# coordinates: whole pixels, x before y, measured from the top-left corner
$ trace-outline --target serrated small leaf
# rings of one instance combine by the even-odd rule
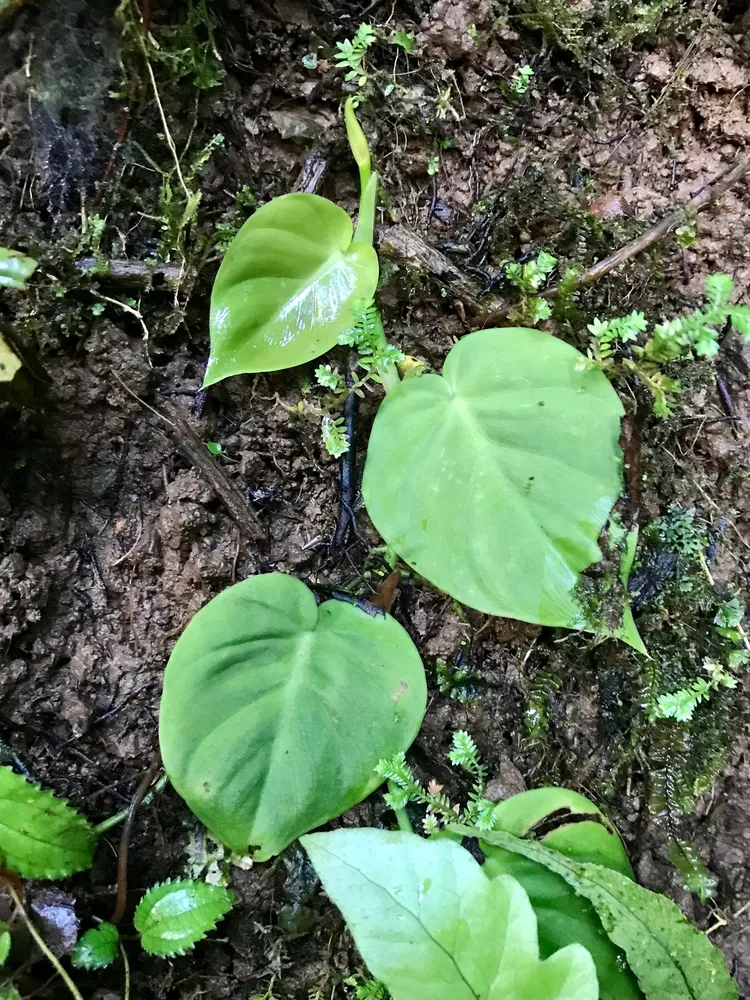
[[[117,927],[108,922],[102,922],[99,926],[86,931],[79,940],[71,956],[71,962],[74,967],[89,970],[104,968],[110,965],[116,959],[119,942],[119,933]]]
[[[165,957],[183,954],[209,933],[232,907],[234,900],[233,893],[221,886],[186,879],[174,882],[167,881],[151,888],[141,901],[135,913],[134,924],[141,935],[142,946],[149,953]]]
[[[0,966],[2,966],[6,961],[9,955],[11,947],[11,937],[7,923],[0,921]]]
[[[0,286],[8,287],[20,290],[24,290],[26,281],[37,267],[37,261],[16,251],[0,247]]]
[[[64,800],[30,783],[7,767],[0,767],[0,852],[7,867],[24,878],[52,879],[66,876],[90,868],[96,843],[94,831],[86,819]]]

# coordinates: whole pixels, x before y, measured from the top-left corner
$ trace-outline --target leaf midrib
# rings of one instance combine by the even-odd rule
[[[387,887],[377,882],[360,869],[348,861],[329,851],[318,842],[317,849],[327,854],[338,863],[343,865],[356,872],[369,884],[383,891],[396,906],[410,915],[418,924],[432,943],[447,957],[456,970],[458,976],[470,992],[474,1000],[482,1000],[462,971],[453,955],[433,936],[417,914],[404,905]]]

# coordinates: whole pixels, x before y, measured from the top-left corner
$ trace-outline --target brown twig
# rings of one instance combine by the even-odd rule
[[[75,262],[76,269],[85,272],[92,272],[94,278],[148,291],[155,289],[174,291],[187,275],[178,265],[162,264],[155,262],[120,259],[102,261],[89,256]]]
[[[404,262],[418,273],[435,279],[444,286],[452,298],[459,301],[473,313],[481,313],[489,308],[497,308],[500,304],[500,300],[492,298],[480,303],[478,286],[461,271],[457,266],[438,250],[428,244],[412,231],[400,225],[395,225],[379,231],[379,251],[382,256],[392,260]]]
[[[118,853],[117,876],[117,896],[115,909],[111,921],[116,926],[122,919],[126,911],[127,903],[127,871],[129,848],[135,815],[155,778],[157,773],[161,766],[161,757],[158,752],[156,758],[147,771],[139,785],[131,801],[121,834]]]
[[[581,274],[571,290],[575,290],[592,284],[652,246],[685,222],[686,213],[698,213],[715,202],[744,177],[750,168],[750,154],[739,158],[735,164],[714,182],[706,185],[686,203],[674,209],[663,219],[651,227],[633,241]],[[513,309],[517,308],[516,304],[506,304],[499,308],[489,310],[482,318],[482,326],[487,327],[505,319]],[[555,285],[539,293],[540,297],[547,299],[556,298],[560,292],[560,285]]]
[[[396,225],[381,231],[379,248],[382,255],[392,260],[404,262],[419,273],[428,275],[441,283],[452,297],[478,316],[483,327],[492,326],[504,320],[518,307],[518,303],[509,303],[496,298],[480,299],[478,286],[444,255],[405,227]],[[720,198],[750,171],[750,154],[741,157],[723,174],[711,183],[705,185],[687,202],[675,208],[633,241],[581,274],[569,292],[592,284],[649,248],[685,222],[686,216],[704,210]],[[541,298],[554,300],[560,293],[560,285],[555,285],[538,293]]]
[[[168,416],[146,402],[140,397],[113,371],[112,374],[125,391],[158,418],[170,431],[179,450],[190,464],[197,468],[223,503],[229,513],[246,536],[257,542],[265,539],[266,534],[262,526],[248,505],[244,496],[236,484],[228,478],[216,459],[210,454],[205,444],[186,421],[175,406],[168,407]]]
[[[307,156],[294,185],[291,191],[309,194],[316,193],[329,167],[329,160],[318,150],[313,148]]]

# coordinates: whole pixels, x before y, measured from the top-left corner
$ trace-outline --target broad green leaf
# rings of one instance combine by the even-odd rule
[[[566,788],[549,786],[518,793],[497,804],[492,811],[494,819],[492,829],[500,830],[518,837],[525,837],[538,825],[554,820],[556,825],[539,841],[579,861],[600,864],[633,878],[633,872],[621,840],[614,827],[594,803],[581,794]],[[598,817],[594,822],[582,821],[581,817],[587,815]]]
[[[173,882],[168,881],[150,888],[139,904],[134,915],[134,926],[141,935],[141,944],[148,953],[166,957],[184,954],[205,937],[232,908],[234,901],[232,892],[221,886],[187,879]]]
[[[22,362],[8,344],[0,332],[0,382],[7,382],[11,381],[22,366]]]
[[[581,864],[538,843],[517,838],[500,831],[482,833],[483,842],[504,848],[543,865],[563,878],[580,895],[593,905],[609,938],[625,953],[630,968],[647,1000],[737,1000],[737,987],[728,972],[723,954],[699,931],[690,924],[676,905],[665,896],[647,890],[619,872],[594,864]],[[476,830],[456,825],[450,828],[457,834],[475,836]]]
[[[117,955],[119,943],[119,933],[117,927],[108,922],[103,922],[95,928],[87,930],[80,938],[71,956],[71,962],[74,967],[89,970],[104,968],[112,964]]]
[[[209,386],[231,375],[284,369],[311,361],[337,344],[338,333],[352,325],[352,305],[358,300],[371,300],[378,281],[378,257],[371,245],[352,243],[353,227],[348,215],[337,205],[316,195],[288,194],[265,204],[247,220],[227,250],[213,287],[210,318],[211,346],[204,386]]]
[[[0,966],[4,965],[10,953],[11,947],[11,938],[9,926],[6,922],[0,920]]]
[[[599,993],[592,959],[580,945],[573,945],[540,962],[535,914],[521,885],[511,877],[488,879],[469,853],[450,840],[425,840],[413,834],[359,829],[308,835],[301,840],[326,891],[339,908],[371,973],[385,984],[395,1000],[596,1000]]]
[[[0,1000],[22,1000],[21,996],[13,985],[9,985],[4,987],[0,987]]]
[[[255,846],[258,861],[276,855],[295,838],[351,808],[382,783],[374,770],[379,759],[407,749],[417,734],[426,708],[426,681],[420,657],[406,631],[390,615],[371,616],[356,606],[332,599],[317,606],[312,592],[297,579],[279,573],[250,578],[224,591],[195,616],[176,645],[166,669],[160,721],[160,740],[165,767],[172,783],[198,817],[220,840],[242,853]]]
[[[586,628],[585,616],[574,592],[581,572],[602,556],[596,540],[621,489],[622,456],[618,444],[623,406],[602,371],[575,369],[581,354],[562,341],[538,331],[512,328],[480,331],[463,338],[448,354],[442,374],[406,380],[387,395],[377,414],[370,438],[362,491],[371,520],[386,542],[424,578],[462,603],[485,612],[547,625]]]
[[[96,843],[94,831],[85,818],[64,800],[54,797],[51,792],[39,788],[13,772],[9,767],[0,767],[0,855],[9,869],[25,878],[52,879],[66,876],[90,867]]]
[[[0,287],[8,287],[19,290],[24,290],[27,280],[33,273],[37,266],[37,261],[16,251],[0,247]]]
[[[589,951],[595,961],[602,1000],[637,1000],[643,996],[620,951],[609,939],[594,908],[587,900],[578,898],[574,889],[559,875],[537,862],[482,840],[482,848],[486,856],[484,871],[488,876],[511,875],[521,883],[528,894],[538,920],[540,950],[544,957],[571,943],[579,943]],[[523,838],[541,824],[543,830],[554,819],[560,823],[539,841],[577,861],[601,864],[632,878],[632,870],[619,836],[597,807],[582,795],[564,788],[546,787],[519,793],[497,804],[493,810],[493,828]],[[599,822],[580,819],[588,814],[600,817]]]

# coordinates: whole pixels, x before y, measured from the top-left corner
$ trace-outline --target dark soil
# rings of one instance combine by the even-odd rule
[[[395,0],[393,4],[216,1],[214,39],[225,73],[215,87],[200,87],[215,60],[205,23],[178,35],[169,29],[186,21],[186,4],[151,1],[151,30],[167,53],[203,46],[196,65],[154,64],[167,120],[187,163],[219,132],[224,138],[193,181],[203,194],[196,219],[183,231],[160,201],[161,175],[172,163],[132,23],[124,35],[111,6],[91,0],[54,3],[26,4],[0,24],[0,244],[28,252],[41,262],[28,292],[2,294],[0,318],[38,356],[51,381],[24,384],[22,398],[0,403],[0,745],[34,777],[99,821],[125,807],[156,752],[161,677],[174,641],[196,610],[229,584],[257,572],[282,570],[315,584],[370,594],[385,570],[364,511],[357,510],[358,532],[341,555],[330,550],[338,509],[338,468],[320,445],[319,427],[291,415],[310,370],[230,379],[211,390],[200,417],[193,412],[208,349],[208,299],[218,260],[215,225],[235,226],[248,212],[234,197],[245,184],[259,203],[290,190],[313,148],[330,163],[318,192],[355,211],[358,175],[346,149],[340,106],[346,92],[331,49],[366,19],[386,38],[397,28],[417,35],[412,55],[381,42],[369,52],[368,97],[359,111],[383,177],[382,225],[400,221],[435,245],[459,245],[455,263],[493,277],[505,260],[542,248],[583,267],[615,250],[722,172],[750,139],[750,47],[745,3],[654,1],[652,29],[627,33],[632,13],[577,35],[542,31],[546,9],[560,26],[592,16],[588,1]],[[593,797],[618,822],[643,885],[670,894],[725,952],[743,994],[750,997],[750,764],[745,691],[723,695],[683,733],[648,724],[641,707],[649,684],[668,684],[672,669],[699,676],[714,595],[707,584],[655,590],[638,623],[655,657],[651,666],[623,646],[464,610],[419,580],[406,578],[393,608],[422,653],[431,683],[428,715],[411,757],[420,774],[466,793],[445,759],[453,730],[466,728],[478,742],[499,799],[525,785],[564,783]],[[345,996],[342,980],[360,967],[341,920],[318,890],[298,851],[232,874],[238,905],[212,938],[172,963],[130,949],[134,998],[246,998],[272,985],[277,997]],[[678,373],[685,387],[671,419],[657,420],[637,385],[617,385],[640,426],[642,528],[676,504],[714,532],[716,588],[745,588],[750,567],[750,350],[728,336],[716,363],[691,362]],[[642,308],[654,319],[695,307],[708,273],[729,272],[745,302],[750,274],[750,183],[744,180],[695,223],[698,240],[686,250],[670,239],[590,290],[547,328],[583,347],[588,322]],[[388,336],[434,368],[472,323],[439,288],[401,266],[387,268],[379,297]],[[169,789],[139,812],[130,852],[130,903],[156,881],[184,873],[192,819]],[[220,463],[262,522],[263,540],[248,537],[160,419],[122,385],[155,409],[181,408],[203,440],[222,443]],[[114,907],[117,831],[101,844],[93,870],[65,883],[85,926]],[[106,276],[83,277],[73,262],[87,256],[185,264],[182,285],[133,288]],[[677,835],[695,845],[718,881],[715,899],[704,906],[684,888],[666,853]],[[471,668],[467,702],[437,690],[436,659]],[[109,1000],[124,995],[118,966],[78,978],[83,994]],[[63,996],[42,962],[24,969],[23,995]],[[351,825],[390,822],[378,793],[338,822]],[[515,69],[526,63],[535,70],[531,89],[518,98],[507,91]],[[365,436],[378,400],[364,403],[359,421]],[[717,369],[732,403],[731,421],[716,386]],[[138,316],[96,295],[128,303]],[[317,69],[301,62],[315,51]]]

